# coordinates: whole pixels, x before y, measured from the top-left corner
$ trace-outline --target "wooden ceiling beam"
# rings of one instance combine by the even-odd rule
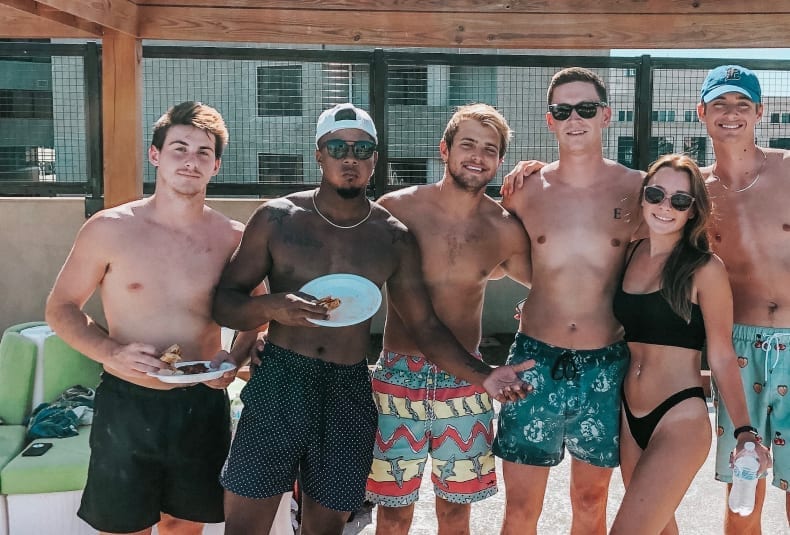
[[[274,9],[189,8],[139,6],[139,37],[146,39],[220,41],[349,45],[393,47],[401,46],[438,47],[546,49],[675,48],[717,48],[790,47],[790,15],[764,14],[722,15],[652,14],[628,15],[567,14],[561,17],[549,14],[478,13],[472,18],[466,13],[430,12],[389,12],[357,11],[352,18],[346,11]]]
[[[360,12],[365,11],[410,12],[493,13],[575,14],[580,13],[621,14],[708,14],[790,13],[790,0],[700,0],[596,0],[455,0],[451,2],[446,0],[231,0],[134,0],[136,4],[143,6],[170,7],[207,7],[277,9],[320,11],[335,10]]]
[[[130,35],[135,36],[137,32],[137,5],[128,0],[38,0],[38,4],[47,6],[62,13],[76,17],[105,28],[109,28]]]
[[[6,0],[0,0],[0,38],[35,39],[58,38],[94,38],[99,35],[93,32],[98,29],[93,28],[89,31],[76,26],[70,22],[63,22],[44,16],[37,12],[33,12],[10,5],[19,3]]]

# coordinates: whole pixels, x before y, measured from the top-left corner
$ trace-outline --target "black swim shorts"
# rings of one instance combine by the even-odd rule
[[[304,356],[267,342],[261,356],[262,363],[240,395],[244,404],[229,458],[222,472],[221,481],[226,489],[243,497],[260,499],[278,495],[291,490],[297,477],[304,493],[323,506],[338,511],[355,511],[363,502],[367,477],[371,466],[378,413],[373,402],[369,373],[365,361],[349,366],[335,364]]]
[[[91,454],[88,478],[78,516],[99,531],[122,533],[142,530],[158,523],[161,511],[179,519],[210,523],[223,522],[223,490],[217,479],[226,457],[230,441],[229,404],[226,392],[200,385],[170,390],[155,390],[134,385],[105,372],[96,392],[93,423],[90,436]]]

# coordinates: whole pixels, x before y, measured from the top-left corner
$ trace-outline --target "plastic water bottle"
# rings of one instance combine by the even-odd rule
[[[238,395],[230,402],[231,424],[231,430],[233,436],[235,433],[244,405],[242,401]]]
[[[754,508],[755,494],[758,478],[759,462],[758,457],[755,451],[755,446],[753,442],[748,442],[744,444],[745,452],[735,460],[733,468],[733,482],[728,502],[730,510],[742,516],[747,516],[751,514]]]

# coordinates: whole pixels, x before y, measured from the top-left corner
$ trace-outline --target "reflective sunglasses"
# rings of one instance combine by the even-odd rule
[[[560,121],[566,121],[569,117],[574,109],[580,117],[584,119],[590,119],[596,116],[599,107],[602,108],[609,106],[606,102],[581,102],[574,105],[561,103],[562,104],[552,104],[548,106],[548,109],[554,119]]]
[[[326,148],[328,155],[335,159],[341,159],[345,158],[351,149],[356,160],[366,160],[372,157],[377,148],[376,144],[371,141],[363,140],[351,142],[340,139],[328,139],[320,148]]]
[[[678,211],[685,211],[689,209],[695,200],[695,198],[688,193],[676,192],[669,196],[670,204],[672,208]],[[644,198],[646,202],[657,205],[663,202],[667,194],[663,189],[657,186],[652,185],[644,187]]]

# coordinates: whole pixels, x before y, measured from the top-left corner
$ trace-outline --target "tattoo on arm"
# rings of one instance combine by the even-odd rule
[[[270,207],[268,221],[276,224],[281,227],[282,227],[284,220],[289,214],[288,210],[281,208],[276,208]]]

